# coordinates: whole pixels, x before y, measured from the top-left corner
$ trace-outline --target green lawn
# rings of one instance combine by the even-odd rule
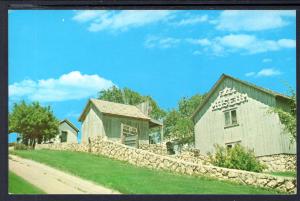
[[[18,176],[12,172],[9,172],[9,193],[16,194],[45,194],[45,192],[44,192],[38,188],[29,183],[25,180]]]
[[[134,166],[125,162],[110,159],[105,157],[93,155],[85,153],[61,151],[39,150],[34,151],[13,151],[13,153],[25,158],[31,159],[49,165],[78,176],[95,182],[116,190],[125,194],[278,194],[278,191],[259,188],[251,186],[241,185],[225,181],[221,181],[203,177],[195,177],[175,174],[170,172],[153,170]]]
[[[293,177],[296,177],[296,172],[291,171],[287,171],[285,172],[273,172],[267,173],[275,176]]]

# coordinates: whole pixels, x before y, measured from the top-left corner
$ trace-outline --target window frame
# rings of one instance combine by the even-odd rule
[[[223,111],[224,115],[224,128],[229,128],[239,126],[238,122],[237,113],[237,108],[233,108],[228,110]],[[234,115],[234,119],[232,118]],[[228,120],[229,117],[229,122]]]

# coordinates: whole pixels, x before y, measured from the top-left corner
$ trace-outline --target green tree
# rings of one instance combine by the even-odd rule
[[[22,143],[33,148],[34,148],[37,143],[45,142],[55,137],[59,133],[58,130],[59,122],[54,115],[50,107],[51,106],[46,107],[42,107],[38,102],[34,102],[30,104],[26,104],[25,100],[19,103],[15,103],[11,113],[9,113],[9,133],[15,132],[21,134]]]
[[[184,117],[185,117],[189,118],[195,111],[196,109],[205,97],[205,93],[204,95],[197,94],[189,98],[187,98],[185,97],[180,100],[178,104],[180,114]]]
[[[178,103],[178,110],[173,110],[169,111],[164,121],[165,131],[164,136],[167,138],[174,138],[178,140],[182,144],[193,142],[194,138],[194,125],[190,117],[199,105],[203,100],[205,96],[206,95],[203,95],[197,94],[189,98],[185,97],[181,99]]]
[[[296,94],[294,90],[290,87],[289,88],[289,94],[291,95],[287,95],[290,97],[289,103],[289,107],[288,109],[279,107],[275,107],[271,109],[271,112],[274,113],[278,114],[279,118],[281,122],[284,126],[285,131],[289,134],[290,142],[290,143],[294,143],[296,140],[297,135],[296,128],[296,123],[297,125],[296,119],[297,115],[296,108]]]
[[[114,86],[110,88],[109,89],[100,91],[98,95],[98,99],[114,102],[132,105],[136,105],[146,101],[150,101],[149,102],[152,109],[149,115],[153,118],[156,119],[162,119],[166,114],[164,110],[160,108],[156,102],[154,101],[152,97],[148,96],[144,96],[128,88],[120,89]]]

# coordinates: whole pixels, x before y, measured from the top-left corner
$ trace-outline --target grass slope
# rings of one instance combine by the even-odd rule
[[[296,177],[296,172],[291,171],[287,171],[285,172],[273,172],[267,173],[275,176],[293,177]]]
[[[105,157],[93,155],[85,153],[61,151],[39,150],[34,151],[14,151],[13,153],[22,157],[30,159],[49,165],[85,179],[90,180],[116,190],[122,193],[129,194],[277,194],[277,191],[258,188],[251,186],[241,185],[229,182],[221,181],[203,177],[195,177],[175,174],[170,172],[153,170],[134,166],[125,162],[110,159]]]
[[[45,194],[45,192],[44,192],[38,188],[29,183],[25,180],[18,176],[12,172],[9,172],[9,193],[16,194]]]

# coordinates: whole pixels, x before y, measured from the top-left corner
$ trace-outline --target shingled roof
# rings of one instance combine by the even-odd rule
[[[86,111],[88,105],[91,103],[102,113],[107,114],[122,116],[140,119],[150,120],[151,118],[147,116],[139,109],[135,106],[131,105],[117,103],[106,101],[101,100],[97,99],[90,99],[85,109],[81,115],[79,119],[79,121],[82,121],[85,115],[85,111]]]
[[[65,120],[60,121],[60,125],[61,124],[65,122],[66,123],[71,127],[77,132],[79,132],[79,129],[67,119],[63,119]]]

